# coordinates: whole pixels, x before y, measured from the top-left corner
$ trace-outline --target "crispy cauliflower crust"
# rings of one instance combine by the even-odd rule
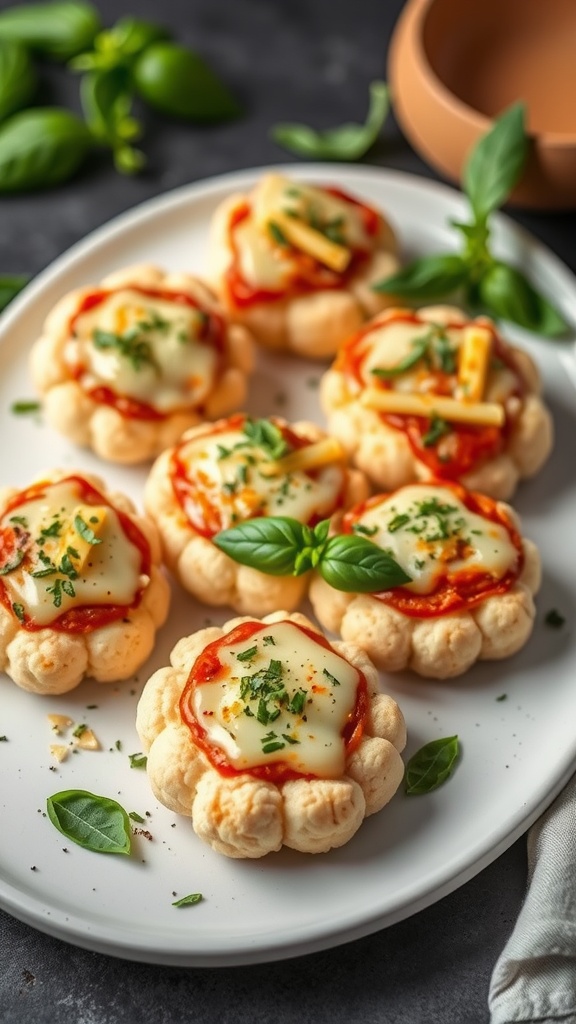
[[[509,657],[522,648],[531,635],[535,617],[534,595],[539,589],[541,577],[539,552],[534,543],[523,537],[524,564],[521,574],[510,590],[503,594],[492,595],[468,610],[422,619],[408,616],[368,594],[345,593],[334,589],[319,576],[315,576],[310,587],[309,595],[315,614],[323,628],[339,634],[346,641],[359,645],[381,670],[392,672],[409,669],[425,677],[444,679],[461,675],[478,660],[497,660]],[[519,529],[520,524],[517,516],[510,506],[499,501],[498,506]]]
[[[392,798],[402,780],[404,769],[400,754],[407,740],[403,716],[394,699],[378,692],[378,673],[363,650],[348,643],[336,642],[332,647],[365,675],[369,689],[369,710],[366,730],[360,744],[348,758],[344,777],[338,779],[298,778],[277,785],[242,772],[229,778],[218,773],[195,743],[180,716],[179,701],[193,663],[206,646],[248,619],[235,617],[221,628],[211,627],[179,641],[171,654],[171,666],[158,670],[146,684],[137,709],[137,728],[143,748],[148,752],[147,773],[156,798],[174,812],[190,816],[196,833],[218,852],[233,858],[259,858],[284,846],[306,853],[321,853],[344,844],[353,836],[366,816],[380,810]],[[318,632],[317,627],[300,613],[277,612],[262,619],[264,623],[291,621]]]
[[[83,300],[96,289],[91,286],[70,292],[59,301],[46,319],[42,334],[31,349],[30,366],[33,382],[43,398],[43,408],[49,424],[76,444],[93,449],[98,456],[111,462],[133,464],[153,458],[166,447],[174,443],[184,430],[205,420],[220,416],[242,406],[247,393],[247,377],[253,369],[253,341],[248,331],[240,324],[228,324],[225,331],[223,366],[201,408],[193,407],[172,412],[159,419],[141,419],[124,416],[115,407],[95,401],[71,375],[64,358],[64,351],[69,338],[69,322],[80,310]],[[205,310],[224,316],[223,311],[211,289],[196,277],[182,273],[166,273],[153,265],[143,264],[122,269],[105,277],[97,287],[119,289],[132,285],[176,291],[190,295]]]
[[[392,490],[416,480],[430,480],[433,471],[416,457],[405,434],[387,425],[376,411],[362,405],[344,374],[331,367],[323,376],[320,387],[320,404],[327,417],[329,431],[341,441],[353,462],[364,471],[378,488]],[[460,481],[467,489],[479,491],[497,499],[506,500],[512,496],[520,480],[535,475],[549,456],[553,443],[553,424],[551,416],[540,396],[540,374],[528,352],[508,343],[508,348],[526,384],[527,390],[502,452],[461,477]],[[418,310],[419,316],[432,323],[465,322],[467,318],[458,308],[447,306],[430,306]],[[396,311],[392,309],[375,318],[374,324],[384,321]],[[478,318],[478,323],[486,322],[486,318]]]
[[[0,603],[0,668],[22,689],[42,695],[55,695],[65,693],[77,687],[84,677],[88,676],[102,683],[115,682],[130,677],[152,653],[156,631],[166,621],[170,600],[170,588],[161,568],[161,548],[157,530],[151,521],[137,514],[131,499],[121,493],[107,491],[100,477],[78,471],[79,475],[98,490],[113,507],[125,513],[139,529],[150,545],[151,561],[150,581],[144,590],[138,606],[128,611],[125,617],[85,633],[65,633],[49,627],[33,631],[26,630],[9,610]],[[2,488],[0,492],[0,513],[18,492],[16,488]],[[55,482],[74,474],[74,471],[58,471],[42,475],[38,480]]]
[[[334,355],[340,344],[369,318],[393,303],[392,297],[374,292],[371,285],[397,272],[400,266],[397,240],[389,223],[383,218],[374,251],[352,276],[346,278],[345,285],[340,289],[324,289],[240,308],[232,303],[224,284],[224,277],[232,262],[233,252],[230,243],[230,223],[237,209],[245,203],[248,197],[243,194],[234,194],[222,202],[214,213],[209,240],[209,277],[233,321],[245,325],[261,345],[274,350],[285,350],[307,358],[326,358]]]
[[[171,449],[160,455],[154,464],[145,484],[144,499],[146,510],[157,526],[162,542],[165,562],[184,588],[205,604],[216,606],[229,606],[239,613],[261,616],[281,607],[291,611],[303,601],[308,587],[309,573],[299,577],[275,577],[237,563],[213,544],[211,540],[198,533],[186,517],[174,494],[170,477]],[[343,506],[347,508],[366,498],[369,490],[366,478],[359,470],[347,469]],[[316,442],[327,435],[316,425],[307,421],[292,423],[290,428]],[[204,433],[204,428],[200,427],[188,430],[181,440],[190,440]]]

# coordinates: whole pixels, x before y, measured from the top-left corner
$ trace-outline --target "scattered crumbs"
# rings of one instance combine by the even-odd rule
[[[147,811],[145,811],[145,813],[146,817],[151,818],[151,812]]]
[[[171,828],[175,828],[176,827],[176,823],[175,822],[171,824]]]
[[[130,695],[131,696],[135,696],[137,692],[135,689],[132,689],[129,691]]]
[[[91,710],[98,709],[98,705],[96,704],[92,704],[85,707],[89,710]]]
[[[121,740],[116,740],[115,744],[115,748],[117,751],[121,751],[122,747],[122,745]]]
[[[8,740],[8,739],[7,735],[3,735],[1,736],[0,737],[0,742],[7,742]]]
[[[306,382],[306,386],[311,389],[318,389],[320,382],[320,378],[316,376],[312,376],[307,378]]]
[[[68,848],[62,848],[62,852],[67,853],[69,852]]]
[[[281,391],[277,393],[274,397],[273,401],[277,406],[282,407],[286,405],[287,401],[287,394]]]
[[[499,702],[505,701],[507,699],[507,695],[508,694],[504,693],[502,694],[496,698],[496,701]]]
[[[565,623],[565,617],[556,609],[551,609],[546,613],[544,620],[545,624],[553,628],[561,628]]]
[[[172,896],[175,897],[177,896],[177,892],[176,891],[172,891]]]
[[[36,981],[36,977],[33,973],[26,969],[22,970],[22,977],[25,982],[30,985],[34,985]]]
[[[56,772],[57,770],[56,766],[55,765],[51,765],[50,764],[49,769],[52,772]]]
[[[35,872],[36,871],[38,870],[35,864],[30,867],[30,870]]]
[[[153,838],[152,834],[148,830],[139,828],[134,828],[132,834],[142,836],[148,841],[152,841]]]

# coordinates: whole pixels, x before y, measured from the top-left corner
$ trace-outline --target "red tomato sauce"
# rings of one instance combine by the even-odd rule
[[[448,562],[445,572],[439,576],[436,588],[431,593],[423,595],[414,593],[402,586],[370,595],[409,617],[420,618],[432,618],[476,606],[489,597],[508,592],[520,576],[524,565],[524,551],[521,536],[513,523],[493,499],[475,492],[470,492],[458,484],[442,482],[442,487],[450,489],[469,511],[505,528],[517,552],[517,559],[514,566],[499,579],[484,571],[472,568],[451,574]],[[342,525],[342,533],[352,533],[354,525],[368,509],[376,507],[392,495],[380,493],[346,513]],[[427,483],[421,486],[431,486]]]
[[[222,663],[219,656],[221,649],[244,642],[257,634],[270,631],[270,625],[256,621],[242,623],[229,633],[209,644],[194,662],[180,700],[180,711],[182,720],[190,730],[194,743],[201,749],[215,769],[223,776],[230,777],[246,774],[277,784],[296,778],[314,778],[313,774],[307,774],[296,771],[279,756],[269,760],[264,764],[248,768],[237,769],[228,762],[224,751],[209,740],[207,732],[197,718],[193,709],[193,694],[197,686],[217,681],[219,677],[226,678],[228,670]],[[360,670],[356,668],[359,678],[355,705],[341,734],[344,739],[346,758],[356,749],[362,739],[368,714],[369,700],[366,678]],[[302,625],[290,623],[328,651],[333,649],[325,637]]]
[[[98,289],[84,297],[78,309],[69,322],[69,329],[71,336],[75,336],[78,321],[81,316],[101,304],[112,295],[118,292],[129,290],[148,298],[176,303],[197,310],[206,315],[206,320],[198,330],[197,337],[217,351],[221,365],[225,344],[225,323],[222,317],[213,312],[208,313],[193,297],[184,292],[165,289],[142,287],[131,283],[116,289]],[[112,406],[126,419],[160,421],[165,419],[174,412],[166,413],[159,411],[153,406],[128,396],[116,393],[112,388],[102,385],[84,389],[88,395],[96,404]],[[72,371],[72,377],[81,384],[87,368],[81,364],[77,364]]]
[[[27,615],[20,621],[23,628],[31,632],[46,629],[72,634],[88,633],[125,617],[140,604],[143,590],[138,590],[131,605],[104,604],[100,605],[84,605],[71,608],[46,625],[40,625]],[[80,476],[71,475],[56,483],[72,483],[77,486],[80,502],[90,505],[106,505],[115,511],[127,541],[140,552],[140,574],[150,575],[151,557],[148,541],[140,530],[127,514],[117,509],[94,487]],[[54,484],[48,481],[34,484],[13,497],[8,504],[2,516],[3,520],[16,513],[19,508],[28,502],[46,496]],[[0,568],[5,564],[14,548],[14,526],[0,526]],[[11,601],[4,580],[0,575],[0,601],[7,610],[14,614]]]
[[[188,521],[195,531],[204,537],[211,538],[224,529],[227,524],[223,507],[212,500],[212,489],[204,482],[201,467],[196,468],[192,474],[182,454],[189,442],[185,441],[174,449],[170,463],[170,474],[173,491]],[[242,430],[247,418],[245,414],[235,414],[227,419],[208,425],[206,431],[201,435],[197,435],[197,439],[207,438],[231,430]],[[289,425],[277,421],[273,416],[270,419],[280,430],[291,451],[302,449],[314,443],[293,431]],[[307,521],[307,525],[314,526],[322,519],[327,517],[341,505],[343,498],[346,474],[342,472],[342,486],[336,495],[331,509],[320,514],[315,514]],[[316,479],[320,470],[309,469],[305,474],[312,480]],[[262,515],[261,511],[256,511],[254,517]]]
[[[386,425],[405,434],[415,457],[430,469],[435,477],[446,480],[456,480],[485,462],[494,458],[503,450],[512,425],[508,415],[502,427],[449,423],[450,431],[433,444],[425,442],[432,421],[427,417],[379,412],[379,416]],[[349,377],[362,387],[366,387],[363,375],[363,365],[369,350],[364,342],[375,326],[367,325],[360,330],[342,347],[333,368]],[[520,397],[524,394],[525,384],[508,350],[494,329],[486,325],[492,334],[492,354],[514,373],[517,382],[513,395]],[[427,375],[434,379],[434,394],[452,397],[455,375],[437,370]],[[385,323],[404,322],[430,328],[431,324],[414,313],[402,310],[389,318]],[[374,376],[370,386],[387,390],[393,387],[392,382]],[[469,323],[447,323],[446,330],[465,328]]]
[[[229,227],[228,242],[232,255],[232,260],[224,275],[230,300],[237,308],[247,308],[254,305],[272,302],[317,290],[341,288],[357,270],[359,265],[368,257],[369,252],[358,249],[353,251],[351,260],[343,274],[331,270],[309,255],[291,247],[289,256],[294,267],[288,272],[285,286],[278,290],[264,289],[251,285],[242,275],[237,244],[235,238],[235,230],[251,213],[250,201],[246,200],[232,212]],[[327,187],[323,190],[352,205],[360,212],[365,231],[371,237],[376,237],[380,228],[381,219],[378,212],[340,189]]]

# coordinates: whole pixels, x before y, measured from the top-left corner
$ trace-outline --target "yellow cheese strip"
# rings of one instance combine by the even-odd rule
[[[405,394],[391,390],[369,388],[361,395],[361,404],[381,412],[428,417],[434,414],[445,420],[450,421],[501,427],[505,421],[504,407],[496,403],[476,402],[466,402],[432,394]]]
[[[351,258],[351,250],[342,245],[334,242],[302,220],[288,216],[279,210],[274,216],[273,221],[280,229],[290,243],[297,248],[311,256],[329,268],[340,273],[346,269]]]
[[[328,437],[310,445],[292,452],[277,460],[268,464],[262,464],[258,470],[265,476],[287,475],[294,472],[317,468],[334,462],[343,459],[345,455],[344,450],[336,438]]]
[[[459,354],[458,373],[459,392],[466,401],[480,402],[484,394],[489,360],[492,344],[492,333],[484,327],[473,325],[464,328]]]
[[[50,753],[52,757],[54,757],[56,761],[60,763],[64,761],[67,757],[70,749],[66,746],[57,744],[52,744],[49,748]]]
[[[94,545],[81,536],[74,524],[78,515],[92,532],[98,538],[102,532],[108,515],[107,506],[101,506],[79,505],[72,511],[70,524],[61,542],[61,552],[63,556],[70,546],[77,553],[78,557],[76,555],[70,556],[76,571],[80,572],[93,551]]]
[[[48,720],[51,726],[53,732],[59,735],[64,731],[70,728],[74,724],[72,719],[67,716],[59,714],[48,714]]]

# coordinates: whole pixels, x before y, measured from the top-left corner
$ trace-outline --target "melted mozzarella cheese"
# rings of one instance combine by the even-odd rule
[[[273,476],[267,475],[271,462],[270,455],[249,440],[241,430],[230,430],[192,440],[180,448],[180,458],[190,479],[196,481],[206,494],[211,504],[221,511],[223,522],[228,526],[256,515],[287,516],[306,522],[316,515],[330,515],[334,509],[343,486],[345,470],[340,462],[317,469],[313,477],[302,470]]]
[[[219,659],[222,665],[216,681],[201,683],[194,688],[193,711],[211,743],[223,750],[229,763],[239,771],[281,760],[296,772],[330,778],[342,776],[345,765],[345,743],[341,734],[354,709],[360,675],[352,665],[333,651],[325,648],[292,622],[282,622],[267,626],[247,640],[219,648]]]
[[[412,583],[403,585],[406,589],[419,594],[431,594],[447,574],[456,581],[459,573],[472,571],[488,573],[497,580],[515,567],[518,560],[518,553],[505,527],[470,511],[450,489],[434,486],[405,486],[389,498],[370,508],[356,521],[356,530],[390,553],[412,579]]]
[[[214,347],[199,340],[198,334],[204,323],[204,314],[190,306],[173,301],[149,297],[128,288],[113,293],[101,303],[77,318],[75,326],[76,337],[68,343],[64,357],[70,365],[83,367],[82,384],[88,391],[103,386],[122,396],[128,397],[151,406],[159,412],[166,414],[177,409],[200,404],[213,388],[217,365],[217,354]],[[122,351],[122,339],[132,336],[145,348]],[[108,344],[94,332],[102,332],[120,337],[120,345]]]
[[[17,515],[20,525],[31,536],[22,564],[1,578],[12,604],[21,605],[24,612],[36,625],[47,626],[63,613],[74,607],[113,604],[130,606],[146,580],[140,576],[140,552],[126,537],[116,512],[109,507],[95,543],[91,545],[90,553],[81,563],[74,554],[81,545],[74,540],[74,520],[79,514],[90,531],[91,505],[79,505],[78,487],[71,480],[46,486],[45,495],[19,505],[12,515]],[[30,574],[45,571],[50,564],[58,570],[66,554],[69,560],[63,564],[68,571],[56,571],[38,577]],[[0,525],[7,528],[13,525],[8,514]]]

